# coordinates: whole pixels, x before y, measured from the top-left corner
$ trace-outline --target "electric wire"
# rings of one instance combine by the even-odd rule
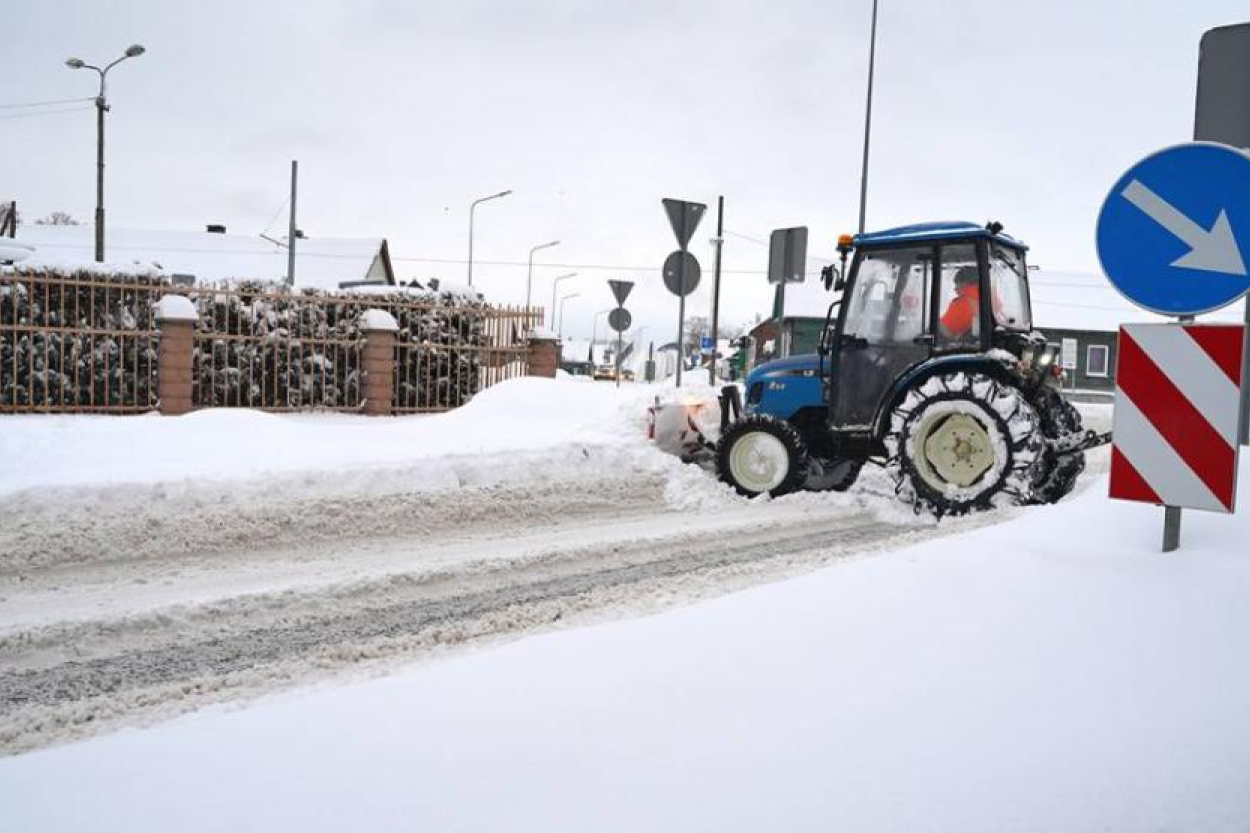
[[[80,98],[58,99],[33,102],[17,103],[10,103],[0,104],[0,109],[14,109],[46,106],[62,104],[86,102],[95,101],[94,97],[78,97]]]
[[[77,112],[83,112],[92,108],[89,106],[77,106],[77,107],[38,111],[24,113],[6,114],[0,115],[0,120],[8,120],[44,116]]]

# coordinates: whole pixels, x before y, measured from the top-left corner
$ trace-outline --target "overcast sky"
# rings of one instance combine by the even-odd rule
[[[856,225],[871,0],[792,2],[300,2],[75,2],[7,0],[0,38],[0,105],[95,95],[94,73],[64,67],[71,54],[102,64],[136,41],[149,51],[110,73],[107,204],[111,226],[194,230],[218,221],[235,233],[283,232],[289,160],[300,160],[299,226],[311,237],[386,236],[400,277],[464,279],[469,202],[508,187],[513,196],[478,207],[475,281],[495,301],[521,302],[529,247],[558,237],[562,245],[539,254],[534,300],[549,305],[552,276],[574,270],[565,334],[586,335],[594,312],[612,306],[606,278],[635,279],[634,317],[657,330],[675,329],[675,300],[663,290],[658,268],[674,243],[658,200],[671,196],[727,205],[725,257],[724,306],[732,321],[768,313],[767,248],[759,243],[775,227],[809,225],[811,255],[833,257],[833,240]],[[1032,245],[1031,260],[1045,268],[1097,271],[1092,224],[1107,189],[1126,167],[1150,150],[1191,137],[1198,38],[1208,27],[1250,20],[1245,0],[1181,2],[881,0],[868,217],[869,229],[931,219],[999,220]],[[85,108],[17,119],[29,109],[0,108],[0,198],[15,197],[29,219],[59,209],[89,221],[94,204],[94,112]],[[691,247],[709,273],[688,306],[695,313],[710,305],[710,212]]]

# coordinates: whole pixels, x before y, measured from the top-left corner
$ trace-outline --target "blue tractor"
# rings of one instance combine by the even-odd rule
[[[913,225],[839,239],[842,269],[825,269],[825,288],[835,290],[816,353],[787,357],[757,367],[746,377],[744,405],[735,386],[724,389],[722,435],[714,450],[718,476],[745,496],[850,488],[867,462],[885,467],[898,495],[917,509],[942,517],[1003,505],[1054,502],[1070,492],[1084,466],[1084,451],[1109,438],[1082,430],[1080,414],[1058,391],[1061,372],[1056,351],[1032,325],[1025,245],[994,223],[941,222]]]

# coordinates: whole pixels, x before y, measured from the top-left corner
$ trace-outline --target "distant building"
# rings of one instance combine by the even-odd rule
[[[206,282],[222,280],[248,280],[283,281],[287,273],[288,249],[283,245],[259,236],[227,234],[222,226],[212,226],[213,231],[161,231],[112,228],[107,230],[106,261],[110,264],[158,268],[176,278]],[[300,238],[296,245],[295,287],[331,290],[362,284],[394,285],[396,281],[385,238],[349,239],[327,238]],[[36,253],[22,265],[71,265],[94,260],[94,226],[22,225],[19,240],[36,247]]]
[[[1101,274],[1030,270],[1030,284],[1034,327],[1045,334],[1049,343],[1062,350],[1062,361],[1067,370],[1066,388],[1081,392],[1104,394],[1114,390],[1118,329],[1121,323],[1158,322],[1170,320],[1142,310],[1125,299]],[[773,317],[760,322],[751,330],[748,351],[748,367],[785,356],[815,352],[831,301],[836,297],[815,280],[785,286],[785,299],[775,304]],[[1242,304],[1237,304],[1199,320],[1221,323],[1239,323],[1242,319]]]

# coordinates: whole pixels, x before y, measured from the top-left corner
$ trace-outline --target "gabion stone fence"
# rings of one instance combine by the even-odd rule
[[[526,337],[541,320],[541,310],[490,306],[479,298],[400,287],[370,287],[348,293],[287,290],[283,285],[248,281],[215,286],[177,287],[161,275],[0,270],[0,412],[139,412],[157,409],[173,413],[204,407],[245,407],[272,410],[328,410],[377,413],[437,412],[460,406],[485,386],[529,372],[530,352],[549,348]],[[162,298],[183,297],[186,303],[162,306]],[[179,310],[178,316],[157,314],[166,308]],[[377,377],[388,374],[385,387]]]

